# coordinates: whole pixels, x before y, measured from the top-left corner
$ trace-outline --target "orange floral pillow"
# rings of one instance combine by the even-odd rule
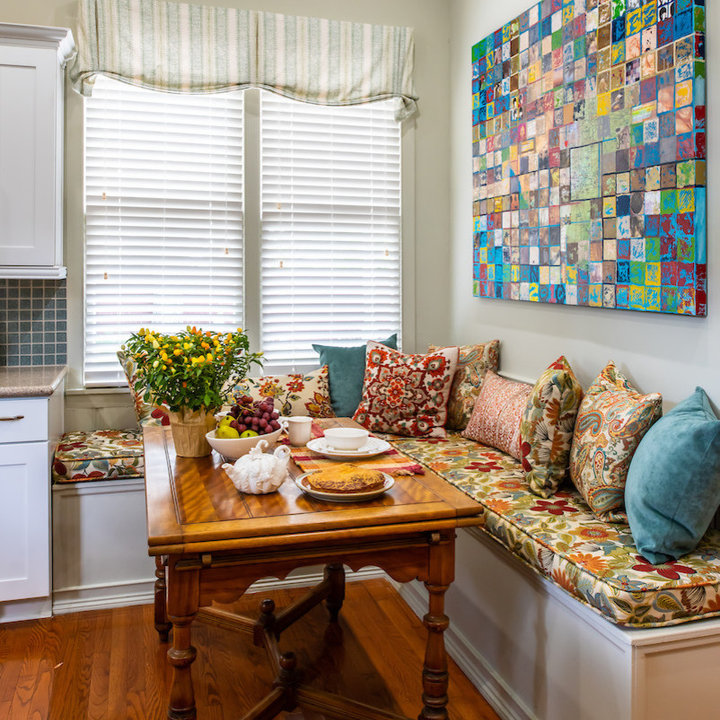
[[[409,436],[425,436],[446,437],[445,426],[447,414],[447,404],[458,358],[458,347],[445,348],[435,353],[424,355],[405,354],[378,343],[370,341],[367,345],[365,370],[362,399],[354,416],[355,420],[370,430]]]
[[[307,415],[314,417],[333,417],[334,413],[330,402],[328,375],[328,365],[324,366],[305,375],[295,374],[246,378],[235,386],[228,397],[228,402],[233,403],[235,395],[248,395],[257,401],[271,396],[275,402],[275,408],[282,416]]]

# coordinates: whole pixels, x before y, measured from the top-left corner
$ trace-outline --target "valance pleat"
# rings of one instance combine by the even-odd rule
[[[81,0],[77,34],[78,54],[69,74],[74,88],[83,95],[91,95],[95,76],[101,74],[139,86],[169,92],[211,93],[257,86],[291,98],[316,104],[350,105],[392,98],[399,98],[398,121],[415,113],[416,101],[413,76],[414,40],[411,28],[375,25],[152,0]]]

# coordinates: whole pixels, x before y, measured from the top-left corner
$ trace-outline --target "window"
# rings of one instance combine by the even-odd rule
[[[98,386],[125,383],[115,353],[130,333],[145,325],[167,332],[191,324],[225,330],[239,326],[257,328],[258,346],[266,352],[266,370],[305,369],[317,364],[311,343],[344,344],[401,330],[400,126],[394,119],[394,101],[339,108],[314,106],[255,91],[245,91],[256,104],[260,95],[260,123],[244,122],[248,104],[242,92],[202,95],[177,95],[148,91],[98,76],[92,99],[86,100],[85,135],[86,266],[85,271],[85,385]]]

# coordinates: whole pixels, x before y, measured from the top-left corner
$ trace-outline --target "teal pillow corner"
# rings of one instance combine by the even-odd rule
[[[628,474],[625,492],[625,501],[630,529],[640,554],[654,564],[676,560],[696,547],[709,526],[720,503],[720,422],[714,412],[704,390],[699,386],[693,394],[670,411],[650,428],[639,445],[632,459]]]
[[[337,417],[352,417],[361,401],[365,369],[365,361],[366,345],[347,347],[341,347],[312,344],[313,349],[319,354],[320,365],[327,365],[328,369],[331,404]],[[379,342],[393,349],[397,349],[397,333]]]

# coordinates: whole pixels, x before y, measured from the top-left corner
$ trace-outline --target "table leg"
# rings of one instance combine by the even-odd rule
[[[334,623],[338,622],[338,616],[343,604],[345,595],[345,573],[343,564],[330,564],[325,567],[324,574],[325,580],[329,580],[331,586],[329,594],[326,600],[326,606],[330,615],[330,621]]]
[[[419,720],[447,720],[448,686],[448,671],[447,656],[444,643],[444,633],[449,625],[449,619],[444,612],[444,595],[454,577],[454,531],[450,537],[434,534],[429,549],[429,565],[428,580],[424,583],[429,593],[429,612],[422,618],[428,634],[423,672],[423,700],[424,706],[419,716]]]
[[[155,556],[155,574],[156,578],[154,586],[154,613],[155,627],[160,637],[161,642],[167,642],[171,625],[167,618],[166,597],[165,562],[163,556]]]
[[[196,650],[191,644],[191,624],[198,611],[199,591],[199,570],[176,571],[172,557],[168,562],[167,585],[167,613],[173,629],[172,647],[168,651],[168,660],[173,668],[171,689],[167,717],[171,720],[196,720],[196,711],[191,672],[191,666],[196,656]]]

